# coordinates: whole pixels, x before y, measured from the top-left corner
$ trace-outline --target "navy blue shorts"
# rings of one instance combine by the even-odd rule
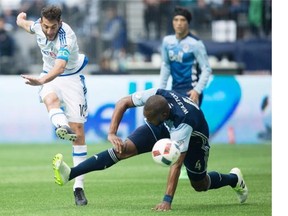
[[[208,141],[204,143],[203,144],[203,139],[199,137],[191,137],[188,149],[186,156],[184,160],[184,164],[186,168],[189,179],[193,180],[194,181],[199,181],[203,179],[206,175],[207,173],[207,169],[209,154],[210,147]]]
[[[189,145],[186,156],[184,160],[184,164],[187,170],[188,175],[190,180],[197,181],[202,180],[206,176],[207,170],[207,166],[209,154],[209,150],[210,148],[208,140],[200,136],[191,136]],[[171,138],[168,130],[163,123],[159,126],[154,126],[148,123],[147,123],[137,128],[134,132],[127,137],[135,144],[139,155],[140,154],[148,152],[151,152],[154,145],[159,139],[166,138]],[[208,127],[205,123],[203,126],[203,134],[208,137],[207,131]]]
[[[155,126],[147,123],[139,127],[127,137],[135,144],[139,155],[140,154],[148,152],[151,152],[154,145],[157,141],[163,138],[170,138],[170,135],[167,129],[164,124],[159,125],[161,126]]]

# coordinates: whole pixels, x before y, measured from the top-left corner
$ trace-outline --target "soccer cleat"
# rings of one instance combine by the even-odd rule
[[[75,188],[74,194],[75,200],[75,204],[80,206],[87,205],[88,202],[85,196],[84,191],[82,188]]]
[[[56,127],[56,135],[61,139],[70,141],[74,142],[77,138],[77,136],[71,129],[71,128],[65,125],[61,126],[60,125],[57,129]]]
[[[240,203],[244,203],[247,199],[248,195],[248,189],[246,185],[242,174],[240,169],[238,168],[234,168],[229,172],[232,174],[236,174],[238,178],[238,181],[236,185],[233,189],[237,194],[238,198],[240,202]]]
[[[69,181],[69,177],[71,170],[69,166],[63,161],[63,155],[59,153],[60,154],[56,154],[53,159],[53,165],[54,175],[55,183],[61,186],[62,186],[68,182]]]

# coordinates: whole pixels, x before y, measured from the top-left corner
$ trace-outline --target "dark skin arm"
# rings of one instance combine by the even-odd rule
[[[168,176],[166,190],[165,194],[169,195],[173,197],[175,193],[177,186],[180,173],[183,162],[186,155],[186,153],[182,153],[178,160],[177,159],[176,163],[171,166]],[[163,201],[162,202],[156,205],[153,209],[153,210],[158,211],[167,211],[171,210],[171,204],[167,202]]]
[[[120,153],[122,153],[124,145],[122,139],[120,138],[116,135],[118,130],[119,125],[124,114],[126,110],[132,107],[136,107],[135,106],[132,101],[132,97],[130,96],[126,96],[121,99],[116,103],[114,111],[112,116],[108,134],[108,139],[114,146],[116,151]]]

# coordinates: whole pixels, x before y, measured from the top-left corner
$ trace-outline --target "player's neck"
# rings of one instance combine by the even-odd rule
[[[182,40],[184,38],[189,34],[189,31],[183,33],[182,34],[180,33],[177,34],[176,32],[176,37],[178,40]]]

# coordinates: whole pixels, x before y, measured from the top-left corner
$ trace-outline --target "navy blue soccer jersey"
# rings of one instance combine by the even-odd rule
[[[179,145],[182,152],[187,152],[189,145],[191,136],[196,137],[200,140],[202,144],[208,144],[209,132],[207,123],[203,114],[198,105],[193,102],[190,98],[178,93],[174,91],[170,91],[161,89],[156,89],[154,88],[143,91],[135,92],[132,96],[132,100],[135,106],[144,106],[148,98],[153,95],[160,95],[164,97],[167,101],[169,105],[170,109],[170,115],[168,119],[164,123],[168,129],[171,139],[176,141]]]
[[[186,95],[189,90],[194,89],[200,94],[201,94],[205,87],[208,81],[210,75],[212,71],[208,61],[208,59],[205,46],[204,46],[203,42],[193,35],[189,34],[184,38],[180,39],[180,40],[176,38],[176,35],[169,35],[164,37],[162,44],[161,52],[162,58],[162,62],[160,74],[160,88],[166,89],[168,80],[171,74],[172,80],[172,89],[182,94]]]

